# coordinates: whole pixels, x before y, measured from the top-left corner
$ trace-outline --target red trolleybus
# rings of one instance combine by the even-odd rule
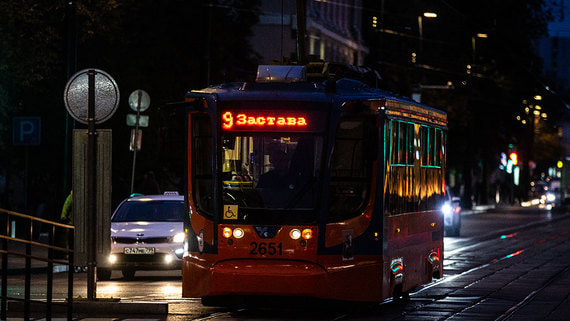
[[[329,80],[323,83],[307,81],[305,66],[260,66],[256,83],[231,83],[190,92],[186,96],[187,137],[188,141],[187,168],[188,180],[186,198],[189,213],[186,224],[187,240],[183,262],[183,297],[203,297],[203,302],[212,302],[216,297],[238,295],[269,295],[302,296],[353,301],[381,301],[396,294],[405,294],[412,289],[442,276],[443,240],[443,219],[439,210],[444,194],[446,116],[443,112],[379,90],[366,87],[362,82],[349,79]]]

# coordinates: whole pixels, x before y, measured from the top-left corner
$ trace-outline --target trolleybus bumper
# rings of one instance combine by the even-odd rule
[[[230,260],[216,263],[210,271],[210,283],[206,291],[208,296],[241,294],[248,295],[288,295],[322,297],[324,293],[320,293],[324,288],[326,273],[322,267],[316,264],[302,261],[270,260]]]

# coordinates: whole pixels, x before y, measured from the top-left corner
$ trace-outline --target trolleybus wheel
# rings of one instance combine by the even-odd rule
[[[101,281],[106,281],[110,280],[112,271],[111,269],[103,268],[97,268],[97,279]]]
[[[122,269],[122,274],[124,278],[128,280],[132,280],[134,277],[136,270],[132,268],[124,268],[126,269]]]

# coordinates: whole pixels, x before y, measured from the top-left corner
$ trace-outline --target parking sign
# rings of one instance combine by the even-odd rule
[[[39,145],[41,140],[41,117],[13,117],[13,145]]]

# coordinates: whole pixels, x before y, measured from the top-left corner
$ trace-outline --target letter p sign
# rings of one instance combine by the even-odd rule
[[[41,121],[40,117],[13,117],[13,145],[40,145],[41,129]]]

